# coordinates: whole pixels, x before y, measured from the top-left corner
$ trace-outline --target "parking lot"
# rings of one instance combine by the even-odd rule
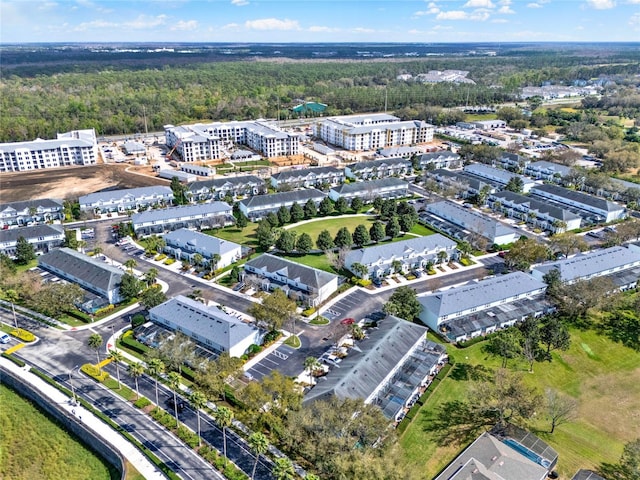
[[[272,370],[277,370],[282,374],[286,376],[297,376],[304,368],[302,364],[298,361],[299,359],[296,350],[286,345],[281,345],[276,349],[246,371],[245,376],[250,379],[260,380],[264,377],[270,374]]]
[[[356,290],[343,298],[321,313],[322,315],[330,320],[339,320],[345,317],[350,317],[354,318],[358,321],[369,313],[382,308],[383,303],[366,293],[360,290]]]

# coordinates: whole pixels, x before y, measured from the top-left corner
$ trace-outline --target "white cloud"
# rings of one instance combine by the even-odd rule
[[[55,8],[58,7],[58,3],[54,2],[43,2],[38,6],[38,10],[50,10]]]
[[[627,0],[627,2],[625,3],[632,4],[640,4],[640,0]]]
[[[123,25],[128,28],[137,29],[147,29],[156,27],[166,24],[167,16],[163,14],[157,16],[153,17],[145,15],[140,15],[134,20],[124,23]]]
[[[503,14],[515,14],[515,11],[508,6],[504,5],[506,6],[502,6],[498,11],[498,13]]]
[[[373,29],[365,28],[361,27],[357,27],[351,30],[356,33],[373,33],[376,31]]]
[[[107,28],[114,29],[112,28],[117,28],[120,26],[116,23],[99,20],[93,20],[95,21],[85,22],[81,23],[74,27],[74,31],[83,32],[83,31]]]
[[[495,7],[495,5],[490,1],[492,0],[468,0],[466,4],[463,5],[463,8],[488,8],[490,9]]]
[[[231,4],[237,6],[244,6],[249,4],[249,1],[245,0],[231,0]]]
[[[231,23],[223,26],[222,29],[228,30],[232,30],[239,29],[240,27],[240,25],[236,23]]]
[[[616,4],[614,0],[587,0],[587,5],[594,9],[600,10],[604,10],[613,8]]]
[[[265,31],[272,30],[279,30],[283,31],[292,30],[301,30],[297,20],[270,18],[263,18],[265,19],[250,20],[245,22],[244,26],[248,29]]]
[[[491,23],[498,24],[502,24],[509,23],[508,20],[502,18],[499,18],[491,20]]]
[[[512,1],[510,0],[502,0],[498,1],[498,3],[499,5],[508,6],[512,4]]]
[[[314,32],[315,33],[319,32],[324,33],[331,33],[340,31],[340,29],[331,27],[323,26],[312,26],[308,28],[309,33],[310,32]]]
[[[482,21],[486,21],[490,16],[488,12],[484,11],[478,11],[473,13],[469,13],[464,11],[456,10],[445,12],[440,12],[436,17],[437,20],[461,20]]]
[[[530,3],[526,5],[528,6],[526,7],[531,8],[543,8],[541,7],[543,6],[538,3]]]
[[[640,13],[634,13],[629,19],[629,24],[632,28],[632,29],[636,31],[640,31]]]
[[[170,28],[170,30],[175,31],[189,31],[196,30],[198,27],[198,21],[194,20],[184,21],[185,20],[180,20],[174,25]]]

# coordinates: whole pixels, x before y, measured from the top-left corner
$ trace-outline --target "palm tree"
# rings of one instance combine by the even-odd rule
[[[147,370],[148,374],[154,378],[155,382],[155,395],[156,405],[159,405],[158,394],[158,380],[160,376],[164,373],[165,369],[165,364],[161,359],[157,358],[151,358],[147,363]]]
[[[394,273],[400,273],[400,272],[402,269],[402,262],[399,260],[393,260],[391,264],[391,267]]]
[[[97,365],[99,369],[99,373],[101,374],[99,364],[100,366],[100,361],[99,350],[103,343],[102,337],[99,334],[95,333],[89,336],[87,343],[90,348],[95,350],[97,357]]]
[[[191,393],[189,398],[189,402],[196,411],[197,415],[198,425],[199,447],[202,443],[201,434],[200,410],[204,408],[207,403],[207,399],[204,393],[196,390]]]
[[[98,246],[94,248],[93,252],[95,256],[96,256],[102,253],[103,252],[103,248],[99,246]]]
[[[197,253],[193,255],[193,262],[195,266],[200,266],[204,260],[203,254]]]
[[[178,410],[177,391],[180,387],[180,382],[181,378],[179,373],[173,371],[169,373],[167,378],[169,386],[173,390],[174,407],[174,411],[176,419],[176,426],[179,426]]]
[[[144,368],[142,364],[137,362],[129,364],[127,371],[129,375],[133,378],[135,382],[136,394],[136,400],[140,397],[139,393],[138,384],[138,378],[144,374]]]
[[[123,355],[120,351],[116,350],[110,350],[108,356],[108,357],[114,364],[116,368],[117,377],[118,385],[118,389],[121,389],[121,385],[119,371],[119,363],[123,361]]]
[[[287,457],[275,459],[274,463],[274,467],[272,472],[276,480],[293,480],[295,475],[295,471],[292,463]]]
[[[251,479],[254,480],[257,466],[259,459],[260,455],[265,453],[268,449],[268,440],[266,436],[260,432],[255,432],[249,436],[248,441],[249,445],[251,449],[255,454],[255,461],[252,472]]]
[[[317,358],[310,356],[305,359],[304,363],[304,367],[308,372],[309,377],[311,378],[313,371],[320,366],[320,363]]]
[[[225,467],[227,462],[226,434],[226,428],[232,424],[234,417],[233,411],[227,407],[218,407],[215,411],[213,415],[215,422],[219,425],[222,430],[223,434],[223,452],[225,460]]]
[[[137,265],[137,264],[136,260],[132,259],[129,259],[124,262],[124,265],[128,270],[130,274],[133,274],[133,267],[134,269]]]
[[[210,261],[210,265],[211,273],[214,273],[217,267],[217,265],[221,259],[221,256],[218,254],[213,254]]]
[[[442,250],[437,253],[438,263],[443,263],[447,260],[448,256],[447,252],[443,250]]]
[[[148,287],[154,284],[159,273],[157,269],[155,268],[151,268],[145,273],[144,277]]]

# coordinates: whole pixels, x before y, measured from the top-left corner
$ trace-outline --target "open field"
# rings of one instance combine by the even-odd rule
[[[305,233],[309,234],[314,242],[314,244],[319,234],[324,230],[328,230],[333,238],[341,228],[346,227],[352,233],[355,228],[362,223],[369,229],[375,220],[375,216],[366,216],[353,216],[347,217],[343,216],[337,217],[326,217],[296,226],[291,227],[289,231],[294,232],[298,235]]]
[[[510,361],[509,368],[522,372],[526,382],[537,387],[543,393],[545,388],[553,388],[575,398],[579,403],[576,419],[557,428],[554,434],[548,434],[550,424],[542,411],[530,424],[532,431],[558,451],[559,459],[557,468],[561,479],[568,479],[580,468],[595,468],[602,462],[617,462],[625,443],[640,436],[640,354],[592,331],[571,330],[572,344],[567,352],[554,352],[552,363],[535,363],[533,375],[528,373],[528,367],[524,361]],[[424,472],[426,477],[434,477],[464,446],[438,445],[433,433],[426,430],[439,405],[455,399],[464,399],[471,382],[462,374],[468,366],[483,365],[489,368],[498,368],[500,360],[485,353],[481,342],[463,350],[448,345],[449,354],[455,358],[456,364],[450,375],[430,397],[401,438],[401,443],[407,463]]]
[[[0,385],[0,425],[2,425],[2,434],[0,438],[0,478],[16,480],[48,479],[55,480],[59,479],[72,480],[107,480],[111,478],[119,478],[115,471],[110,473],[109,468],[103,461],[32,404],[4,385]]]
[[[169,185],[169,181],[143,174],[133,173],[138,171],[151,172],[149,167],[135,167],[125,164],[100,164],[100,165],[81,167],[68,167],[16,173],[0,173],[0,189],[2,193],[2,202],[20,201],[35,198],[46,198],[69,199],[110,188],[115,189],[140,187],[156,185]]]

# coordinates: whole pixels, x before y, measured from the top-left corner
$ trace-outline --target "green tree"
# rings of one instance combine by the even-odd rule
[[[391,268],[393,272],[393,273],[397,274],[401,272],[402,270],[403,265],[401,261],[397,259],[394,259],[391,264]]]
[[[522,193],[524,187],[524,183],[521,177],[516,176],[512,176],[509,180],[504,188],[505,190],[517,193]]]
[[[269,444],[266,436],[260,432],[254,432],[249,436],[248,441],[251,450],[255,455],[255,460],[254,465],[252,471],[251,480],[255,479],[256,470],[259,460],[259,456],[267,452]]]
[[[148,310],[165,302],[167,298],[164,292],[162,292],[162,289],[154,286],[148,288],[141,293],[139,297],[139,302],[144,308]]]
[[[277,227],[281,224],[276,213],[272,212],[271,212],[269,213],[268,213],[265,219],[268,222],[272,229]]]
[[[359,224],[355,229],[353,235],[353,242],[357,247],[361,247],[367,244],[371,241],[369,233],[365,225]]]
[[[515,358],[522,354],[522,334],[515,328],[506,328],[508,329],[501,330],[491,336],[485,347],[486,351],[502,358],[502,368],[506,368],[508,359]]]
[[[137,264],[136,260],[132,259],[128,259],[123,264],[125,268],[127,268],[129,274],[133,274],[133,270],[137,265]]]
[[[97,367],[101,370],[99,366],[100,362],[99,350],[103,344],[103,339],[99,334],[95,333],[90,335],[88,339],[87,344],[92,350],[95,350],[97,357]]]
[[[370,228],[369,233],[371,241],[377,243],[383,240],[386,236],[384,224],[381,222],[377,221],[372,224]]]
[[[291,217],[289,209],[287,209],[284,205],[279,208],[277,214],[278,219],[280,227],[285,225],[291,221]]]
[[[380,211],[380,217],[383,219],[389,219],[395,216],[397,212],[397,205],[395,200],[391,199],[388,199],[383,201]]]
[[[306,254],[313,248],[313,242],[309,234],[305,232],[298,236],[296,240],[296,249],[299,253]]]
[[[295,246],[295,241],[296,239],[294,234],[288,230],[283,230],[280,235],[276,241],[275,246],[277,249],[282,251],[286,253],[290,253],[294,250]]]
[[[341,214],[343,214],[347,212],[349,208],[349,204],[348,203],[344,197],[339,197],[334,206],[335,210],[336,211]]]
[[[361,198],[359,197],[354,197],[351,202],[351,208],[355,214],[359,213],[362,208],[363,208],[364,204]]]
[[[200,410],[204,409],[207,404],[207,399],[205,395],[201,392],[197,390],[194,390],[189,397],[189,402],[196,412],[197,414],[198,432],[199,442],[199,446],[203,445],[202,444],[201,429]]]
[[[290,208],[290,218],[292,223],[296,223],[299,222],[304,219],[305,213],[302,207],[296,202],[294,202]]]
[[[256,230],[256,236],[258,245],[261,250],[266,251],[273,246],[275,242],[274,235],[271,224],[266,220],[260,221]]]
[[[174,334],[166,334],[161,338],[160,345],[156,350],[157,354],[162,360],[168,370],[179,372],[183,364],[188,364],[194,362],[194,357],[195,345],[191,339],[181,332],[177,332]]]
[[[384,202],[384,201],[381,197],[377,196],[378,197],[375,197],[372,203],[373,206],[375,210],[379,213],[381,212]]]
[[[295,302],[288,298],[286,294],[280,289],[276,289],[272,294],[264,298],[262,304],[255,303],[249,307],[249,314],[253,316],[257,321],[266,323],[268,327],[271,331],[278,330],[282,327],[285,322],[295,315],[297,306]]]
[[[337,247],[341,248],[346,247],[350,247],[353,243],[352,235],[346,227],[342,227],[337,233],[334,242]]]
[[[321,250],[325,251],[333,249],[335,245],[333,238],[328,230],[324,230],[320,232],[320,233],[316,241],[316,246]]]
[[[16,247],[16,258],[15,262],[19,265],[26,265],[30,262],[36,258],[34,247],[22,236],[19,236],[17,240]]]
[[[170,187],[172,191],[173,195],[173,200],[174,204],[179,205],[184,205],[188,203],[188,199],[187,198],[186,193],[188,189],[186,185],[182,183],[178,177],[172,177]]]
[[[228,460],[227,455],[226,429],[232,425],[234,417],[232,409],[223,406],[219,406],[213,413],[213,417],[215,421],[222,430],[223,434],[223,453],[225,460],[225,467]]]
[[[134,363],[129,364],[127,369],[127,373],[134,379],[136,392],[136,400],[140,397],[138,385],[138,378],[143,375],[144,371],[144,367],[142,363],[136,362],[132,362]]]
[[[398,237],[400,234],[401,229],[397,217],[396,218],[395,216],[390,218],[386,225],[385,230],[386,236],[393,238]]]
[[[640,480],[640,438],[639,438],[626,444],[618,464],[612,465],[604,465],[601,467],[602,473],[606,475],[606,478],[614,480]]]
[[[159,358],[152,358],[147,361],[147,373],[154,379],[155,385],[155,395],[156,405],[159,405],[158,390],[158,385],[160,376],[165,373],[165,366],[163,361]]]
[[[144,279],[148,287],[149,287],[155,284],[159,273],[157,269],[152,267],[144,274]]]
[[[194,254],[194,255],[192,260],[194,265],[197,266],[201,266],[204,260],[204,258],[202,254],[198,253]]]
[[[120,362],[122,362],[124,358],[123,354],[120,351],[116,350],[110,350],[108,356],[108,357],[114,365],[116,369],[117,379],[118,385],[118,389],[121,389],[121,385],[119,371]]]
[[[399,223],[401,231],[405,232],[409,232],[413,227],[415,225],[415,221],[411,215],[409,214],[403,214],[399,216]]]
[[[319,207],[319,214],[322,216],[327,216],[334,212],[334,206],[332,200],[328,197],[324,197],[322,201],[320,202]]]
[[[549,433],[553,434],[556,428],[561,425],[570,421],[575,417],[578,406],[578,404],[576,400],[555,390],[547,389],[545,393],[546,401],[547,415],[551,424]]]
[[[564,323],[558,315],[548,315],[543,318],[540,328],[540,340],[546,347],[546,357],[549,361],[551,358],[550,352],[555,349],[566,350],[569,348],[571,340],[571,336]]]
[[[178,414],[178,408],[177,391],[180,390],[181,378],[180,374],[175,371],[170,371],[167,376],[167,383],[173,394],[174,412],[176,420],[176,425],[178,428],[180,424]]]
[[[248,220],[246,216],[243,212],[238,212],[238,213],[235,217],[235,221],[236,227],[240,229],[244,229],[248,224]]]
[[[399,286],[393,293],[383,308],[385,313],[392,315],[411,321],[420,314],[422,307],[417,298],[416,290],[407,286]]]
[[[551,252],[547,246],[534,240],[526,238],[522,238],[513,244],[505,256],[505,265],[510,269],[523,271],[527,271],[533,263],[538,263],[551,258]]]
[[[295,471],[293,465],[289,459],[285,457],[275,459],[273,468],[272,472],[276,480],[294,480],[295,476]]]
[[[367,266],[356,262],[351,265],[351,271],[357,276],[361,278],[363,278],[367,275],[368,275],[369,271]]]
[[[317,214],[317,208],[315,202],[311,199],[310,199],[305,203],[304,208],[304,215],[305,219],[309,219],[314,218]]]

